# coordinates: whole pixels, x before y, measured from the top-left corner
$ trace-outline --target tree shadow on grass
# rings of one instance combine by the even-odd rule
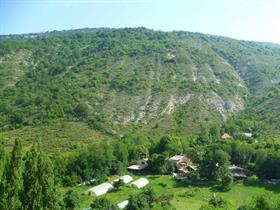
[[[178,181],[174,180],[174,182],[173,186],[176,187],[194,187],[207,188],[212,186],[212,183],[211,183],[207,181],[194,181],[190,182],[182,181]]]
[[[155,180],[161,177],[160,175],[150,175],[146,178],[153,180]]]
[[[280,185],[270,185],[261,180],[255,180],[257,181],[253,181],[247,182],[249,181],[244,181],[243,185],[245,186],[249,186],[262,188],[268,191],[270,191],[276,194],[280,194]]]
[[[264,181],[258,180],[254,181],[236,181],[235,180],[234,185],[238,184],[238,183],[243,185],[245,188],[246,186],[249,187],[249,186],[254,187],[263,188],[264,190],[271,191],[271,192],[276,194],[280,194],[280,185],[276,186],[277,185],[272,185],[266,184]],[[225,189],[224,189],[220,186],[216,184],[213,184],[211,188],[211,191],[214,192],[225,192],[230,191]]]
[[[230,189],[226,189],[216,184],[217,185],[212,186],[211,189],[212,192],[226,192],[230,191]]]

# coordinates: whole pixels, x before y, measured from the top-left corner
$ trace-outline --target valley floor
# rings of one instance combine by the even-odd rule
[[[245,185],[240,182],[236,182],[230,191],[226,192],[215,192],[211,186],[204,186],[192,185],[180,182],[175,181],[170,175],[147,175],[141,177],[146,177],[150,182],[148,186],[152,188],[156,193],[158,195],[173,195],[172,204],[178,210],[198,210],[203,204],[207,204],[208,201],[213,194],[214,193],[219,196],[224,198],[228,202],[229,206],[229,210],[235,210],[239,206],[243,204],[247,203],[255,196],[264,194],[269,193],[273,196],[279,196],[280,190],[280,186],[268,186],[260,184],[252,185]],[[129,195],[139,192],[140,190],[132,187],[128,185],[121,187],[119,191],[110,192],[103,196],[109,199],[113,203],[118,203],[123,201],[129,198]],[[93,196],[81,195],[81,204],[79,209],[83,209],[89,207],[94,198]],[[64,191],[71,189],[81,194],[90,188],[90,186],[79,186],[81,187],[63,188],[60,190]],[[134,176],[134,179],[140,178],[138,176]]]

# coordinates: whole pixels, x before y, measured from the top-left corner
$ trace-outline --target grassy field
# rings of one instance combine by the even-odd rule
[[[26,151],[31,145],[33,141],[39,137],[41,139],[44,150],[48,153],[58,153],[76,151],[81,147],[82,147],[96,141],[102,141],[108,138],[102,133],[89,128],[87,124],[82,122],[57,122],[50,125],[41,125],[34,127],[24,127],[17,129],[5,132],[3,134],[5,140],[5,144],[8,149],[11,149],[14,143],[14,138],[19,138],[23,140],[23,146]]]
[[[190,185],[185,183],[177,182],[169,175],[148,175],[143,177],[148,178],[150,182],[149,186],[155,191],[157,195],[172,194],[174,197],[172,201],[172,205],[178,210],[198,210],[202,204],[206,204],[211,196],[215,193],[223,198],[228,201],[230,210],[236,209],[240,205],[250,201],[253,196],[260,195],[265,193],[269,193],[273,196],[279,196],[280,191],[280,187],[267,186],[261,185],[250,186],[246,186],[242,183],[235,183],[233,187],[230,191],[226,192],[215,192],[211,186],[194,185]],[[111,192],[103,196],[109,199],[113,203],[118,203],[129,198],[129,195],[139,192],[140,190],[132,187],[128,185],[124,186],[118,191]],[[94,200],[94,196],[81,195],[81,205],[79,209],[82,209],[90,206],[90,203]],[[63,187],[62,191],[67,191],[68,189],[72,189],[80,194],[81,194],[91,187],[89,186],[80,186],[82,187],[64,188]],[[193,192],[193,196],[188,196],[189,192]],[[134,176],[134,180],[140,177],[138,176]]]

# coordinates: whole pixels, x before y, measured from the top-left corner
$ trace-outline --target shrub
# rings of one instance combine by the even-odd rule
[[[115,181],[113,184],[114,189],[119,190],[121,186],[123,186],[125,184],[122,179],[118,179],[118,181]]]
[[[215,193],[214,193],[212,197],[210,198],[208,203],[216,208],[227,208],[227,203],[223,198],[219,197],[217,197]]]

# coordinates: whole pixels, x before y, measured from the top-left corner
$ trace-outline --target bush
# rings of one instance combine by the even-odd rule
[[[256,175],[252,175],[254,176],[249,177],[246,182],[246,184],[250,185],[253,184],[257,183],[258,181],[258,177]]]
[[[193,191],[186,191],[180,194],[178,195],[181,197],[194,197],[195,196]]]
[[[212,197],[210,199],[208,203],[210,204],[208,205],[211,205],[216,208],[227,208],[227,202],[222,198],[221,197],[217,197],[215,193],[214,193]]]
[[[113,184],[114,189],[119,190],[121,186],[123,186],[125,184],[122,179],[118,179],[118,181],[115,181]]]
[[[156,200],[157,203],[160,204],[161,207],[169,206],[171,205],[171,201],[173,197],[173,195],[161,195],[163,196],[159,196]]]
[[[183,193],[178,196],[183,197],[194,197],[196,192],[199,192],[200,191],[199,188],[195,187],[188,187],[190,188]]]
[[[63,179],[63,185],[66,186],[71,186],[69,187],[74,186],[78,183],[79,178],[78,176],[65,176]]]
[[[164,188],[168,187],[167,186],[167,184],[165,183],[160,183],[157,185],[159,185]]]
[[[113,206],[107,198],[99,198],[95,200],[94,200],[91,205],[90,204],[91,209],[96,210],[106,210],[110,209],[113,210],[118,209],[114,206]]]
[[[255,197],[252,202],[248,205],[243,205],[238,208],[238,210],[279,210],[280,204],[280,199],[275,197],[271,197],[270,195],[261,195],[256,197]]]
[[[229,174],[226,174],[221,178],[220,187],[223,191],[228,191],[232,188],[233,182],[233,178],[232,174],[228,173]]]
[[[74,109],[74,112],[76,117],[81,120],[84,119],[86,119],[87,118],[89,114],[89,110],[88,105],[84,103],[82,103],[78,104]]]
[[[190,180],[196,181],[200,179],[200,175],[198,171],[192,171],[187,174],[187,178]]]

